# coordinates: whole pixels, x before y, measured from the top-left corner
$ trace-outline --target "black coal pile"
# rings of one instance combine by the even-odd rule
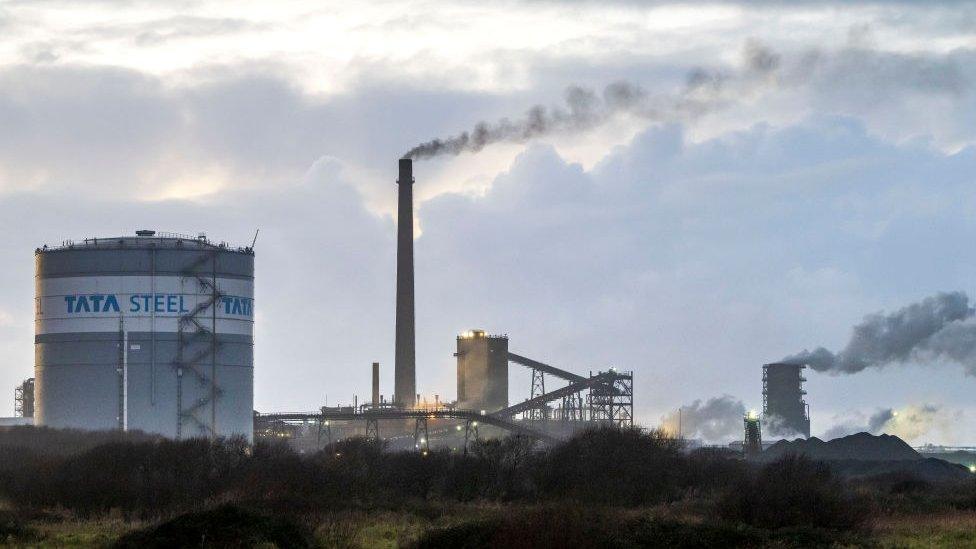
[[[788,454],[803,455],[815,460],[827,461],[834,460],[895,461],[924,459],[914,449],[897,436],[883,434],[877,436],[864,432],[826,441],[813,437],[806,439],[797,439],[793,441],[780,441],[770,447],[762,453],[762,461],[771,461]]]
[[[803,455],[811,459],[828,463],[835,473],[848,478],[867,477],[890,474],[903,474],[930,482],[966,480],[972,477],[967,467],[957,464],[921,455],[899,437],[890,435],[874,435],[863,432],[825,442],[815,437],[790,441],[780,441],[765,450],[758,459],[762,461],[773,461],[787,454]]]

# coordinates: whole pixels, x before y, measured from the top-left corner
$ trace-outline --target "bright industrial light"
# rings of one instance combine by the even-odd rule
[[[976,464],[971,464],[969,467],[970,472],[972,473],[976,473]]]
[[[461,426],[459,425],[457,425],[456,428],[457,431],[460,431],[461,430]]]
[[[750,410],[747,414],[747,419],[752,420],[756,420],[760,417],[759,416],[758,412],[755,410]]]

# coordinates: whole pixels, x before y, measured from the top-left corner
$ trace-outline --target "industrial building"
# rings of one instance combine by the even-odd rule
[[[457,399],[459,408],[495,412],[508,406],[508,337],[487,335],[483,330],[473,330],[457,336]]]
[[[754,457],[759,455],[763,451],[760,419],[759,414],[754,411],[750,411],[743,417],[744,429],[743,451],[745,456],[750,457]]]
[[[28,378],[16,387],[14,396],[15,408],[14,416],[24,418],[34,418],[35,402],[34,398],[35,392],[35,378]]]
[[[379,439],[379,422],[388,420],[396,440],[414,423],[414,446],[426,448],[431,436],[427,421],[462,421],[465,441],[478,437],[479,425],[550,440],[590,423],[633,424],[633,375],[612,369],[583,376],[509,352],[509,338],[473,330],[457,337],[457,400],[447,403],[436,396],[432,405],[419,399],[416,381],[413,236],[412,161],[401,158],[398,167],[398,224],[394,388],[390,400],[380,394],[379,363],[371,364],[371,399],[348,406],[323,407],[315,412],[256,414],[253,409],[254,250],[210,242],[205,235],[191,236],[142,230],[131,236],[89,239],[36,249],[35,375],[16,389],[17,412],[41,426],[95,430],[136,430],[177,438],[244,435],[251,441],[256,430],[264,434],[307,432],[313,423],[318,438],[359,434]],[[526,367],[533,373],[530,397],[513,405],[509,401],[509,363]],[[448,428],[453,437],[463,430],[460,424]]]
[[[809,439],[810,429],[809,408],[804,399],[803,383],[807,380],[801,375],[805,365],[786,363],[771,363],[763,366],[763,421],[766,433],[771,436],[802,436]]]
[[[36,249],[35,372],[35,424],[60,428],[139,430],[175,438],[243,435],[252,439],[253,421],[253,362],[254,254],[252,248],[234,248],[211,242],[206,237],[159,233],[147,230],[128,236],[89,239]]]
[[[379,421],[387,422],[395,428],[393,440],[404,439],[404,420],[414,421],[412,446],[423,451],[430,443],[429,420],[462,422],[445,431],[454,436],[463,436],[465,448],[472,437],[477,437],[479,423],[510,432],[550,440],[595,423],[629,426],[633,424],[633,374],[612,369],[587,376],[574,373],[510,352],[508,337],[488,335],[482,330],[473,330],[457,336],[457,401],[444,403],[436,397],[432,406],[419,400],[416,393],[414,264],[412,187],[414,182],[411,160],[405,158],[398,161],[398,215],[394,393],[392,402],[385,402],[380,393],[378,363],[372,363],[371,399],[366,403],[349,406],[322,407],[317,412],[286,412],[255,415],[255,431],[270,436],[288,436],[300,432],[314,432],[317,438],[331,441],[337,432],[362,433],[368,438],[380,438]],[[532,371],[532,384],[529,399],[513,405],[509,404],[509,362],[528,368]],[[566,385],[547,390],[546,376]]]

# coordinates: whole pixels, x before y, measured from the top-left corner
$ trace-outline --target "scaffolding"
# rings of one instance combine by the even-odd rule
[[[34,398],[35,392],[34,388],[35,382],[35,378],[28,378],[16,387],[14,396],[15,408],[14,413],[15,417],[34,417]]]
[[[633,425],[633,372],[621,373],[612,369],[608,372],[598,372],[597,376],[609,374],[612,380],[607,383],[595,384],[589,391],[589,408],[591,421],[613,424],[620,427],[629,427]]]

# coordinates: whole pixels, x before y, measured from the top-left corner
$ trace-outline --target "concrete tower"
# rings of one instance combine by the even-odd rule
[[[774,436],[794,437],[799,435],[809,439],[810,433],[809,409],[803,397],[807,393],[802,389],[805,378],[801,375],[805,365],[784,363],[771,363],[763,366],[763,418],[767,434]]]
[[[414,268],[413,253],[413,219],[412,186],[414,182],[412,174],[412,159],[403,158],[399,160],[398,193],[397,287],[396,304],[395,368],[395,390],[394,401],[399,406],[411,408],[415,405],[416,391],[415,356]]]
[[[459,407],[463,408],[493,412],[508,407],[508,337],[487,335],[483,330],[472,330],[457,337],[457,390]]]

